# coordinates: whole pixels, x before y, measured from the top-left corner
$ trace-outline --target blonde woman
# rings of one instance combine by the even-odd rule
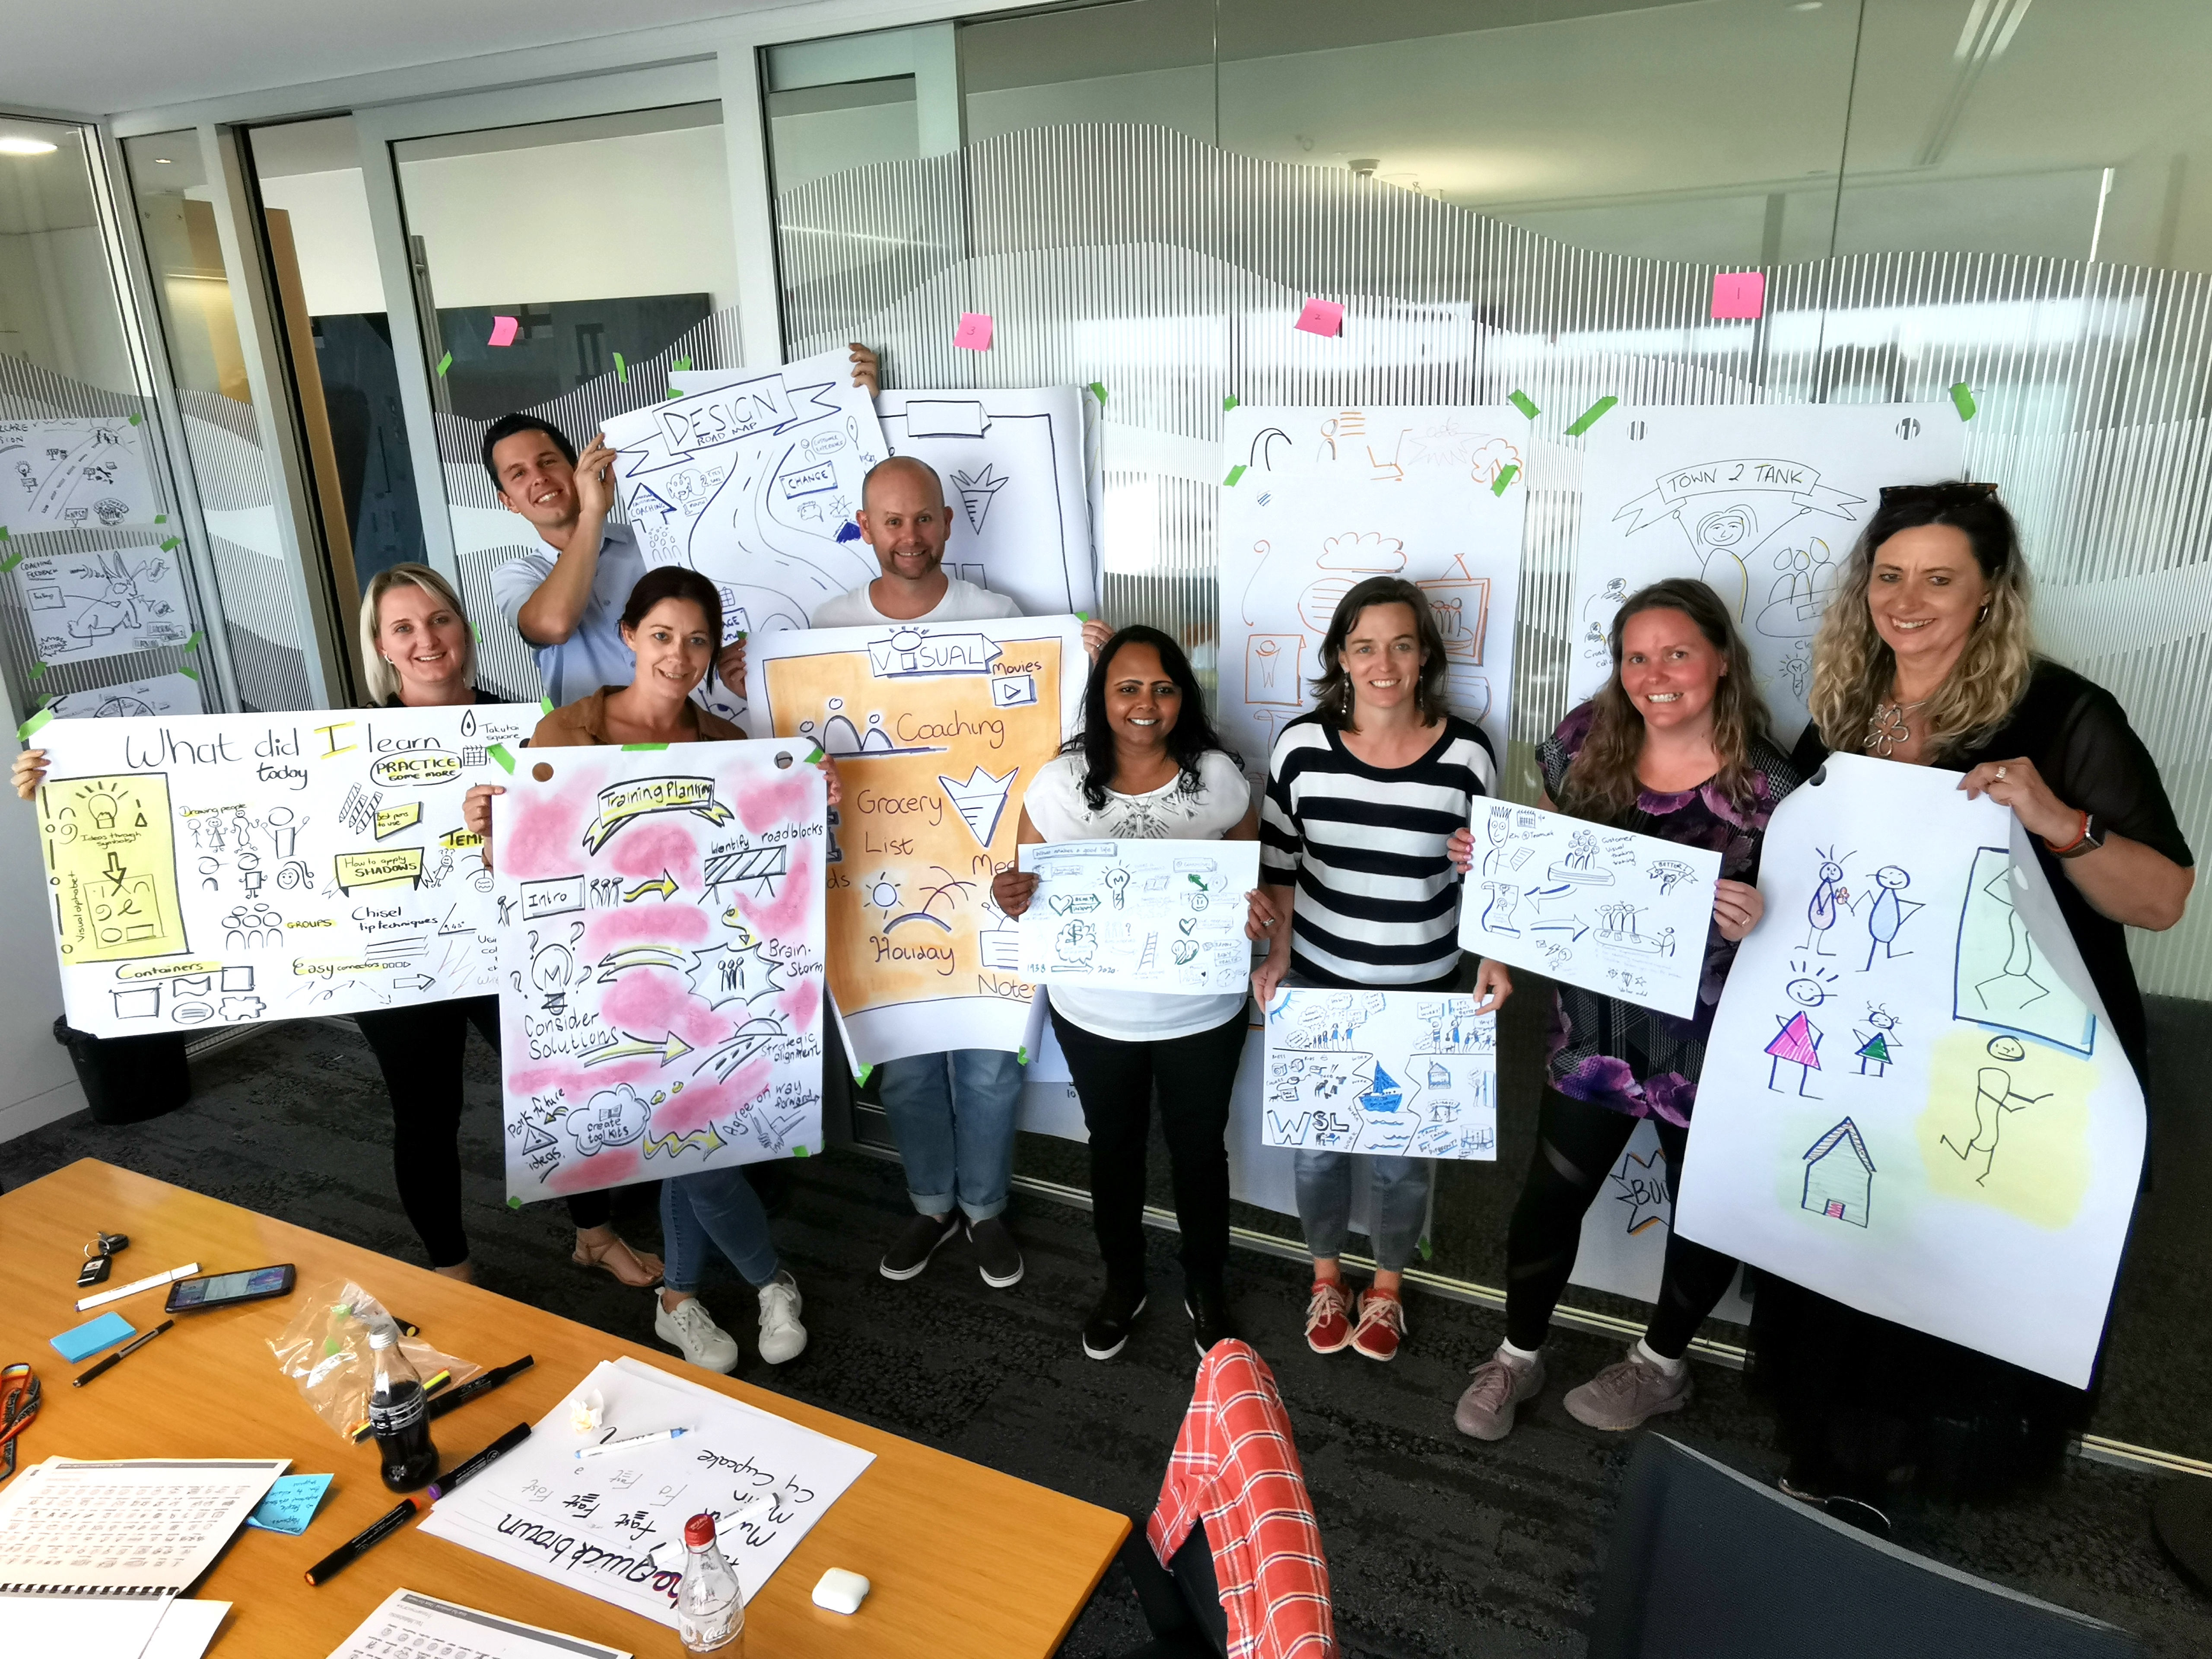
[[[2112,1034],[2141,1078],[2145,1073],[2146,1017],[2126,950],[2125,928],[2166,929],[2180,920],[2193,882],[2192,861],[2153,762],[2115,698],[2091,681],[2033,653],[2027,573],[2012,517],[1990,485],[1952,483],[1885,489],[1815,640],[1809,726],[1793,759],[1808,775],[1832,751],[1856,753],[1960,773],[1958,787],[2009,806],[2021,821],[2109,1018]],[[1792,1463],[1784,1487],[1798,1496],[1879,1498],[1906,1468],[1963,1495],[2001,1490],[2057,1469],[2067,1440],[2087,1423],[2094,1395],[1868,1316],[1762,1273],[1755,1300],[1755,1376],[1776,1401]]]
[[[457,1137],[464,1100],[462,1063],[470,1024],[496,1050],[499,1045],[498,998],[489,995],[359,1012],[355,1020],[376,1055],[394,1109],[393,1164],[400,1200],[438,1273],[467,1281],[474,1276],[461,1211],[462,1180]],[[475,683],[474,635],[458,596],[441,574],[423,564],[402,563],[377,574],[364,593],[358,622],[368,689],[376,707],[426,708],[503,701],[479,691]],[[577,1233],[572,1258],[578,1266],[602,1267],[628,1286],[655,1284],[663,1268],[659,1259],[629,1246],[611,1226],[611,1194],[603,1191],[574,1195],[566,1201]]]

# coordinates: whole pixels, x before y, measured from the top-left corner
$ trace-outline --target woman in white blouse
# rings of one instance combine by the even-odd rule
[[[1188,1311],[1199,1353],[1236,1333],[1224,1293],[1230,1199],[1225,1137],[1230,1101],[1248,1030],[1245,995],[1114,991],[1051,986],[1051,1018],[1081,1102],[1089,1133],[1094,1222],[1107,1271],[1107,1285],[1083,1328],[1085,1352],[1101,1360],[1117,1355],[1147,1300],[1142,1216],[1151,1102],[1156,1090],[1170,1157]],[[1256,840],[1256,811],[1238,759],[1215,736],[1187,656],[1167,634],[1135,625],[1118,631],[1098,654],[1087,686],[1085,730],[1030,783],[1018,835],[1022,843],[1109,839]],[[994,878],[994,901],[1012,918],[1026,911],[1037,878],[1010,869]]]

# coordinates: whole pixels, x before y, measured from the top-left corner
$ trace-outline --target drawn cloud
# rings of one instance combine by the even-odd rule
[[[605,1147],[627,1145],[641,1136],[649,1122],[650,1107],[629,1084],[623,1083],[593,1094],[581,1109],[570,1111],[563,1124],[582,1156],[590,1157]]]
[[[1324,540],[1316,563],[1320,569],[1358,572],[1366,574],[1389,574],[1402,571],[1407,564],[1401,541],[1376,532],[1349,532]]]

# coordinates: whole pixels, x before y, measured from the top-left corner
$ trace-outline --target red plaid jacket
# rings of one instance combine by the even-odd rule
[[[1227,1620],[1229,1659],[1334,1659],[1336,1652],[1326,1561],[1288,1419],[1270,1370],[1249,1344],[1233,1339],[1216,1344],[1199,1368],[1196,1387],[1147,1530],[1147,1539],[1164,1567],[1203,1517]]]

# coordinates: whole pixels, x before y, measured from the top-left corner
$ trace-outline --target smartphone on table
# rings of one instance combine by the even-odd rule
[[[180,1280],[171,1287],[164,1310],[170,1313],[197,1311],[284,1296],[295,1288],[295,1269],[289,1263]]]

